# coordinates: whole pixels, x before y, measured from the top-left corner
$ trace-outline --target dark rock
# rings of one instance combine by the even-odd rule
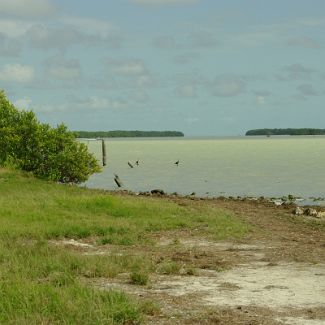
[[[139,192],[138,195],[145,196],[151,196],[151,193],[149,191],[145,191],[143,192]]]
[[[318,213],[317,212],[315,209],[311,208],[307,208],[305,211],[305,215],[310,216],[316,217]]]
[[[163,195],[161,196],[165,195],[165,192],[163,190],[159,189],[153,189],[152,191],[151,189],[151,194],[156,195]]]

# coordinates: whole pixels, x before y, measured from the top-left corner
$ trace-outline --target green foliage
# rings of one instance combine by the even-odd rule
[[[270,129],[264,128],[266,129],[255,129],[247,131],[245,135],[248,136],[259,136],[268,135],[266,136],[275,135],[325,135],[325,129],[305,128],[296,128],[274,129]]]
[[[76,131],[75,134],[76,134],[78,138],[101,138],[124,137],[182,137],[185,135],[181,132],[177,131],[137,131],[139,130],[131,131],[126,131],[116,130],[114,131]]]
[[[157,270],[158,273],[163,274],[169,275],[174,274],[179,274],[181,269],[181,265],[176,262],[172,261],[167,261],[169,262],[164,262],[160,264]]]
[[[159,313],[161,309],[159,305],[153,301],[151,300],[145,300],[141,303],[140,308],[141,312],[142,312],[147,315],[153,316],[159,314]]]
[[[4,92],[0,91],[0,165],[5,166],[10,165],[28,172],[31,172],[37,176],[45,179],[67,183],[71,182],[76,183],[83,182],[93,173],[99,171],[99,167],[96,159],[89,153],[86,145],[76,141],[74,133],[67,130],[66,126],[60,125],[54,129],[48,125],[40,123],[32,111],[21,111],[14,107],[7,99]]]
[[[147,284],[149,279],[149,275],[147,273],[139,271],[133,271],[130,275],[130,281],[132,284],[139,285],[145,285]]]

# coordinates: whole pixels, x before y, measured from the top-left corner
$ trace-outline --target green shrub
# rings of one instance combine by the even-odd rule
[[[141,302],[139,308],[140,306],[140,311],[145,314],[148,315],[152,316],[157,315],[159,314],[161,309],[159,305],[155,302],[151,300],[145,300]]]
[[[174,274],[179,274],[179,273],[181,269],[181,265],[173,261],[168,261],[170,262],[165,262],[159,265],[158,269],[157,267],[157,272],[161,274],[171,275]]]
[[[6,97],[4,92],[0,90],[0,165],[5,166],[10,165],[28,172],[31,172],[37,176],[45,179],[67,183],[71,182],[76,183],[82,182],[88,179],[91,174],[100,170],[98,163],[93,155],[89,153],[86,145],[76,141],[75,134],[69,131],[66,126],[62,124],[54,128],[46,124],[40,123],[32,111],[19,110],[12,105]]]
[[[146,285],[148,283],[149,277],[147,273],[137,272],[135,271],[130,274],[130,281],[132,284],[141,285]]]

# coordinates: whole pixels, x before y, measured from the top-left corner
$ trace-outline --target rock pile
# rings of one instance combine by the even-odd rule
[[[325,212],[323,211],[317,211],[316,209],[312,208],[308,208],[296,207],[293,212],[294,215],[303,215],[318,218],[325,218]]]

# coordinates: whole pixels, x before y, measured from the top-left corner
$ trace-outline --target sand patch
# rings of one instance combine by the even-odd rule
[[[140,288],[136,286],[129,286],[126,284],[107,281],[101,283],[101,288],[118,288],[123,289],[129,292],[140,293],[161,293],[165,295],[173,296],[177,297],[189,295],[193,297],[197,297],[197,303],[208,306],[250,306],[265,307],[277,309],[284,309],[288,307],[301,308],[324,306],[325,288],[325,265],[304,265],[296,263],[282,264],[274,266],[256,265],[247,265],[244,267],[238,267],[228,271],[221,272],[209,271],[205,270],[198,276],[173,276],[157,275],[151,278],[152,282],[150,288]]]
[[[284,324],[291,325],[325,325],[325,320],[313,319],[300,318],[290,317],[286,317],[284,318],[279,318],[276,320],[283,322]]]
[[[58,241],[52,240],[48,241],[52,244],[59,246],[70,246],[74,247],[90,249],[88,248],[94,248],[94,246],[90,244],[81,242],[74,239],[64,239],[60,240],[56,240]]]
[[[209,305],[227,306],[252,305],[263,307],[279,308],[292,307],[314,307],[324,305],[325,289],[325,265],[317,265],[283,264],[274,266],[252,265],[244,267],[238,267],[228,271],[212,274],[210,276],[186,277],[175,276],[161,281],[154,290],[163,290],[175,296],[197,293],[202,297],[201,303]],[[225,290],[225,282],[228,288],[236,288],[236,290]]]
[[[230,242],[220,242],[210,241],[206,239],[200,238],[187,238],[185,239],[178,239],[176,243],[185,246],[189,248],[193,248],[198,247],[205,248],[207,247],[214,248],[220,251],[257,251],[262,250],[268,248],[261,244],[257,245],[249,244],[242,244]],[[175,245],[175,240],[167,238],[161,238],[158,243],[159,246]]]

